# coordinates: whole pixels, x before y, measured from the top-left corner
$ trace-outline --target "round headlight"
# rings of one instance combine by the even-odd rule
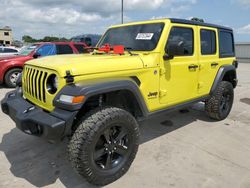
[[[58,86],[58,79],[56,75],[54,74],[52,74],[48,77],[46,87],[48,92],[51,94],[55,94],[57,92]]]
[[[55,80],[54,85],[54,87],[58,89],[59,83],[57,75],[54,80]]]

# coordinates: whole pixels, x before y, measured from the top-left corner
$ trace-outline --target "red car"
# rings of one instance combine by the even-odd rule
[[[12,56],[0,58],[0,83],[4,83],[9,87],[15,87],[16,85],[16,81],[19,75],[22,71],[22,67],[23,67],[25,62],[35,58],[53,55],[68,54],[75,54],[88,53],[89,50],[86,48],[88,47],[85,43],[79,42],[46,42],[44,43],[39,43],[30,45],[26,47],[20,51],[19,55]]]

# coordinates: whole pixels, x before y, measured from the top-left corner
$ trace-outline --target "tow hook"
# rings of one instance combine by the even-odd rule
[[[34,110],[35,108],[36,107],[32,106],[27,109],[23,111],[23,114],[25,114],[29,112]]]

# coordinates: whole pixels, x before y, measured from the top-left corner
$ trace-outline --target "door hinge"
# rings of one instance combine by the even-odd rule
[[[199,82],[198,85],[198,89],[201,89],[203,87],[204,83],[203,82]]]
[[[162,68],[160,68],[160,75],[164,75],[166,73],[166,69]]]
[[[164,97],[167,93],[167,91],[165,90],[160,90],[160,95],[159,93],[160,97]]]

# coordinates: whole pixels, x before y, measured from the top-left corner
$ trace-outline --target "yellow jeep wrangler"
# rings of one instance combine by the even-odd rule
[[[65,55],[43,58],[27,62],[21,77],[17,81],[18,86],[16,90],[7,94],[1,103],[2,111],[10,116],[15,122],[17,127],[25,133],[45,138],[50,141],[56,141],[66,137],[71,137],[68,148],[69,158],[75,170],[93,184],[100,185],[106,185],[118,179],[127,172],[137,153],[139,142],[139,130],[138,121],[179,108],[183,108],[197,102],[204,102],[207,115],[216,120],[224,120],[228,115],[232,107],[234,96],[234,89],[237,85],[236,70],[238,64],[235,58],[234,40],[232,29],[226,27],[205,23],[199,20],[161,19],[113,26],[107,30],[100,40],[92,54],[80,55]]]

